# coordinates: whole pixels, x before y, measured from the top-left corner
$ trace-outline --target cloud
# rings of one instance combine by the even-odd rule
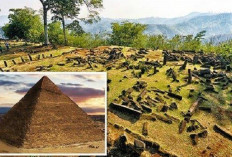
[[[74,101],[82,102],[87,100],[88,99],[93,98],[97,98],[104,97],[105,95],[105,91],[101,89],[97,89],[85,87],[81,87],[77,88],[73,87],[59,86],[62,92],[71,97],[75,100]]]
[[[28,92],[28,90],[31,88],[21,88],[23,89],[19,89],[15,91],[17,94],[22,94],[23,95]]]
[[[11,103],[0,103],[0,108],[5,107],[11,107],[15,104]]]
[[[96,108],[86,107],[81,108],[86,112],[90,114],[93,113],[100,113],[104,114],[105,110],[104,108]]]
[[[12,79],[23,78],[21,75],[11,75],[7,74],[9,75],[4,74],[0,74],[0,78]]]
[[[61,83],[61,85],[66,86],[73,86],[77,87],[84,86],[82,84],[74,83]]]
[[[30,88],[35,84],[31,83],[18,82],[14,81],[19,77],[20,77],[22,76],[18,76],[16,75],[12,76],[0,75],[0,77],[4,77],[4,80],[0,80],[0,86],[5,87],[8,89],[13,89],[11,90],[19,88],[23,86],[25,86]],[[12,81],[9,80],[14,80]]]
[[[0,86],[10,86],[19,85],[20,83],[19,82],[15,82],[11,81],[0,80]]]
[[[104,97],[105,95],[105,90],[101,89],[97,89],[85,87],[75,87],[60,85],[58,85],[62,92],[70,97],[75,101],[79,102],[83,102],[89,99],[93,98],[97,98]],[[24,88],[14,91],[19,94],[23,94],[24,95],[27,91],[28,93],[29,88]]]
[[[91,82],[95,82],[95,80],[89,79],[88,79],[85,81]]]
[[[90,79],[88,75],[74,75],[74,77],[85,80],[86,81],[91,82],[95,82],[95,80],[91,79]],[[95,75],[95,77],[96,77],[96,76]]]
[[[81,79],[86,79],[86,77],[82,75],[74,75],[74,77]]]

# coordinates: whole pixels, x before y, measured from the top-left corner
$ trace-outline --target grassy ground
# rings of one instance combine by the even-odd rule
[[[232,142],[215,132],[213,129],[214,124],[218,124],[226,128],[232,132],[232,124],[230,119],[225,114],[217,112],[217,107],[220,107],[226,110],[232,110],[230,105],[232,98],[231,91],[232,89],[230,85],[227,90],[222,90],[220,86],[215,86],[218,93],[204,92],[205,86],[195,77],[192,84],[186,84],[187,69],[200,68],[200,66],[188,64],[186,70],[179,71],[179,67],[184,63],[182,61],[178,62],[168,62],[166,66],[158,68],[159,72],[152,76],[153,70],[151,70],[146,73],[140,78],[136,78],[132,75],[133,70],[126,70],[126,68],[122,68],[118,69],[117,67],[126,60],[124,58],[111,63],[112,69],[110,70],[106,70],[107,65],[103,66],[102,64],[96,63],[91,64],[94,68],[90,69],[88,65],[78,66],[73,65],[75,62],[66,63],[67,58],[81,56],[85,58],[89,50],[85,49],[81,49],[77,50],[77,53],[71,53],[64,55],[60,55],[64,52],[66,52],[77,49],[72,47],[59,47],[59,50],[42,51],[32,55],[33,61],[29,61],[27,54],[27,52],[20,52],[0,55],[0,66],[3,70],[16,71],[35,71],[37,66],[45,66],[54,65],[49,69],[44,71],[108,71],[108,79],[113,81],[109,84],[108,101],[108,105],[120,96],[122,91],[131,88],[138,80],[148,82],[147,91],[157,88],[161,90],[168,91],[167,85],[170,85],[173,92],[182,96],[183,98],[181,101],[169,98],[161,94],[161,96],[165,101],[168,106],[173,102],[176,102],[178,106],[178,110],[172,111],[168,110],[167,114],[172,116],[180,120],[184,120],[183,113],[186,113],[192,104],[196,99],[200,91],[208,101],[203,102],[202,106],[210,106],[213,110],[212,114],[204,111],[198,111],[193,115],[192,119],[198,120],[203,126],[207,128],[208,134],[207,138],[199,140],[198,146],[193,146],[189,136],[190,134],[185,131],[181,134],[178,133],[179,122],[175,122],[168,124],[158,120],[154,122],[149,120],[143,119],[132,121],[127,117],[121,113],[117,113],[109,112],[108,117],[108,121],[113,124],[116,123],[137,133],[141,134],[143,122],[149,122],[149,127],[148,129],[149,133],[148,138],[160,144],[162,148],[179,156],[195,156],[210,156],[210,154],[221,157],[228,156],[232,156]],[[139,61],[151,60],[163,62],[162,51],[151,51],[146,56],[138,61],[131,61],[130,65],[138,65]],[[179,82],[173,82],[171,78],[167,77],[165,74],[169,68],[172,68],[176,71]],[[159,115],[165,115],[159,111],[163,104],[157,102],[157,106],[152,108],[153,112]],[[126,57],[136,52],[125,46],[122,51]],[[49,57],[41,60],[36,60],[36,57],[42,54],[48,56],[53,53],[53,58]],[[111,134],[119,135],[123,133],[112,128]],[[151,91],[146,94],[155,99],[156,93]],[[100,47],[94,50],[100,52],[110,47]],[[27,63],[21,63],[20,59],[21,56],[25,57]],[[136,99],[140,92],[133,92],[132,95]],[[189,98],[190,89],[194,89],[193,96]],[[18,65],[13,65],[11,59],[15,59]],[[9,67],[4,67],[4,63],[3,60],[7,61]],[[65,63],[64,67],[57,65],[59,63]],[[177,87],[182,86],[180,91],[176,92]],[[101,52],[95,56],[101,56]],[[226,74],[231,77],[231,73]]]

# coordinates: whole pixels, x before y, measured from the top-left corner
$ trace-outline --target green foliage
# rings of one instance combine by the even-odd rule
[[[36,15],[36,11],[30,8],[26,8],[26,7],[23,9],[10,9],[9,21],[11,21],[3,27],[3,30],[6,36],[11,39],[17,38],[27,40],[33,42],[38,42],[42,40],[43,27],[40,16],[37,13]]]
[[[82,33],[84,34],[76,35],[70,35],[68,36],[69,44],[69,45],[78,47],[87,48],[92,48],[97,47],[102,45],[106,45],[108,43],[106,43],[107,41],[100,36],[98,35],[93,35],[86,33]]]
[[[204,37],[206,33],[205,29],[204,31],[202,31],[196,34],[196,35],[194,39],[194,40],[198,41],[202,41],[200,40],[204,39]]]
[[[156,50],[159,49],[167,49],[167,38],[165,36],[161,35],[150,35],[152,36],[148,36],[147,45],[148,48],[151,48]]]
[[[66,29],[67,38],[69,42],[68,41],[68,45],[73,46],[85,48],[93,48],[102,45],[107,45],[107,40],[102,37],[104,36],[98,35],[94,35],[87,33],[76,34],[71,32],[71,33],[67,30]],[[48,35],[49,33],[50,42],[55,45],[61,45],[64,43],[63,32],[62,28],[61,27],[61,22],[57,21],[49,24]]]
[[[78,16],[80,12],[80,9],[78,5],[79,4],[78,2],[80,1],[74,0],[53,0],[52,2],[52,6],[51,11],[53,14],[53,15],[52,19],[56,21],[62,21],[64,17],[65,18],[74,18]]]
[[[140,47],[144,47],[146,45],[146,41],[147,39],[145,35],[143,33],[145,30],[147,26],[145,25],[134,23],[128,22],[124,22],[122,23],[112,23],[112,29],[111,40],[111,44],[115,45],[124,46]]]
[[[80,13],[80,7],[84,5],[88,8],[89,17],[78,19],[81,20],[91,23],[95,20],[100,18],[98,17],[98,13],[97,9],[101,8],[103,3],[102,0],[62,0],[56,1],[58,0],[52,0],[51,5],[52,5],[51,12],[52,12],[54,16],[52,18],[53,21],[61,21],[62,23],[64,39],[64,44],[67,45],[68,43],[65,20],[67,18],[72,19],[76,18],[77,19]],[[84,33],[83,29],[82,29],[77,20],[75,20],[70,26],[69,24],[69,29],[71,28],[73,32],[77,33],[75,34],[80,34]]]
[[[220,44],[215,47],[215,51],[213,51],[224,55],[231,55],[232,53],[232,40],[229,41],[225,42],[224,42]]]
[[[63,32],[61,28],[61,23],[59,22],[53,22],[49,24],[48,27],[48,32],[50,40],[51,43],[54,44],[63,44],[63,37],[61,41],[60,37],[63,35]]]
[[[84,33],[85,33],[82,27],[80,26],[79,21],[75,20],[73,22],[67,25],[67,29],[71,31],[71,34],[76,35],[80,35]]]
[[[159,49],[177,50],[190,50],[199,51],[203,49],[203,45],[201,40],[202,40],[205,34],[205,31],[201,31],[203,32],[199,32],[195,37],[192,35],[183,36],[179,35],[175,35],[173,38],[169,39],[162,35],[156,35],[148,36],[148,40],[147,45],[148,48]],[[207,46],[209,46],[208,44]]]

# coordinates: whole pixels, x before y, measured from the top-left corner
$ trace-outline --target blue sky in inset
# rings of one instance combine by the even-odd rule
[[[61,90],[61,91],[67,95],[89,114],[104,114],[105,104],[105,87],[106,83],[105,76],[102,72],[98,74],[46,74]],[[33,85],[41,79],[45,75],[43,74],[0,74],[0,107],[11,107],[19,101]]]
[[[131,18],[154,17],[177,17],[186,15],[192,12],[211,12],[215,13],[226,12],[232,12],[231,5],[231,0],[103,0],[104,4],[104,8],[100,14],[102,17],[117,18]],[[21,8],[25,6],[31,7],[35,9],[39,9],[42,7],[39,0],[0,0],[0,8],[3,10],[0,13],[0,15],[8,14],[8,10],[11,8]],[[82,12],[85,14],[85,11]]]

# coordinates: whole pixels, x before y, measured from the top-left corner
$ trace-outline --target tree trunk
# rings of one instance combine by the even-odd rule
[[[48,32],[48,28],[47,15],[48,9],[47,11],[46,7],[43,8],[43,12],[44,26],[44,34],[45,40],[44,45],[48,45],[49,43]]]
[[[66,33],[66,29],[64,16],[62,14],[62,22],[63,30],[64,40],[64,44],[67,45],[68,43]]]

